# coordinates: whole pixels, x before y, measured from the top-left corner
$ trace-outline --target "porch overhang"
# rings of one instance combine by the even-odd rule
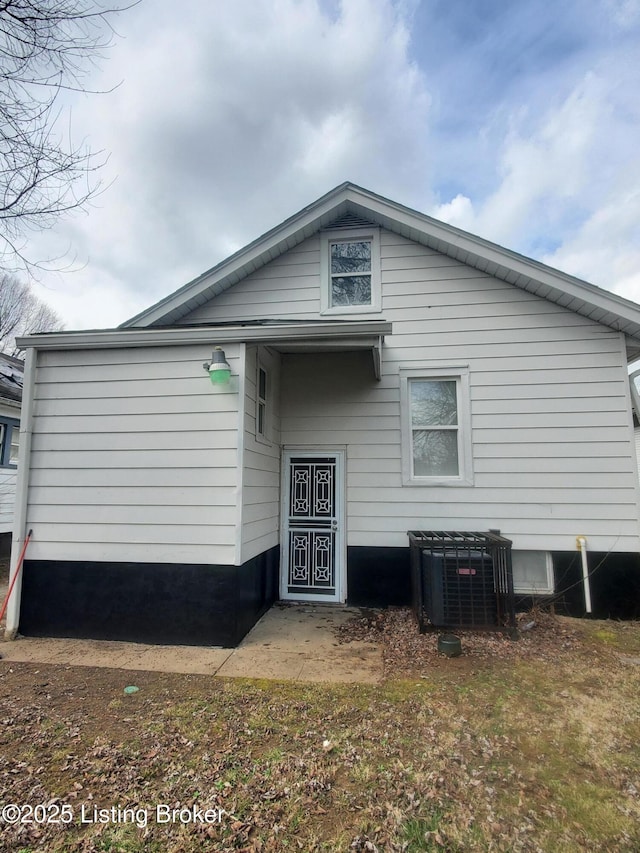
[[[32,348],[36,350],[61,350],[171,346],[198,343],[210,345],[222,345],[229,343],[263,344],[281,353],[371,351],[375,379],[380,379],[382,344],[385,336],[392,333],[392,323],[381,320],[362,321],[292,321],[250,321],[240,324],[194,326],[129,328],[89,331],[48,333],[32,335],[17,339],[19,348]]]
[[[279,341],[264,341],[265,345],[282,354],[332,352],[346,352],[367,351],[371,353],[373,371],[376,381],[381,379],[382,346],[384,339],[384,334],[380,334],[344,335],[332,335],[328,337],[293,339],[287,339]]]

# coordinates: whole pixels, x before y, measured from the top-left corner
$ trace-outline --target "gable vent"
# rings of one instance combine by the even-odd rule
[[[376,226],[376,223],[352,213],[346,213],[324,227],[326,230],[333,229],[337,229],[351,227],[357,227],[359,228]]]

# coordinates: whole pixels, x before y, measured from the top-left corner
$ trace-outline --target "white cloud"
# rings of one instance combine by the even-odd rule
[[[622,190],[595,211],[582,225],[573,236],[569,238],[554,252],[542,258],[544,262],[611,290],[636,302],[640,302],[640,183],[633,188]]]
[[[640,21],[640,0],[606,0],[605,6],[611,15],[616,24],[625,29],[632,27]]]
[[[442,221],[467,231],[474,231],[476,217],[471,200],[462,194],[458,194],[450,202],[444,203],[436,207],[431,213],[432,216]]]
[[[585,74],[563,100],[555,103],[553,97],[544,113],[533,113],[522,107],[510,114],[508,132],[497,156],[497,184],[484,199],[460,194],[435,208],[434,215],[454,224],[638,301],[640,297],[640,164],[633,139],[640,123],[640,111],[634,94],[634,68],[628,52],[622,51]]]
[[[346,179],[498,242],[638,299],[638,192],[640,185],[637,146],[640,112],[637,91],[639,0],[596,0],[590,17],[577,0],[546,10],[535,0],[493,8],[486,29],[476,27],[480,10],[406,0],[237,0],[233,3],[183,3],[155,0],[124,12],[117,25],[124,37],[108,55],[94,85],[106,89],[121,78],[123,85],[110,95],[79,97],[74,104],[74,128],[96,148],[112,152],[103,181],[115,180],[87,216],[78,216],[33,240],[32,253],[55,257],[72,246],[85,267],[73,275],[44,277],[46,299],[66,316],[69,327],[117,324],[157,300]]]
[[[453,223],[474,231],[499,243],[512,246],[526,244],[534,234],[562,224],[562,220],[573,208],[580,194],[593,180],[594,138],[609,112],[601,80],[590,73],[563,103],[551,109],[543,116],[531,116],[523,107],[510,116],[507,136],[498,155],[498,186],[479,205],[459,196],[436,211]]]
[[[118,29],[127,36],[110,54],[98,84],[107,86],[121,76],[123,83],[113,94],[80,99],[73,108],[77,133],[88,133],[94,146],[113,152],[103,178],[114,182],[87,217],[79,217],[55,230],[60,246],[72,242],[87,265],[74,279],[88,288],[99,281],[122,311],[118,321],[160,298],[224,257],[231,246],[237,248],[347,178],[412,203],[429,191],[429,154],[424,144],[430,102],[422,74],[408,56],[409,33],[405,17],[391,1],[351,0],[330,11],[314,0],[238,0],[233,4],[183,4],[178,15],[172,2],[156,0],[152,6],[144,3],[121,16]],[[58,295],[59,281],[50,280],[50,300],[58,310],[68,311],[70,300]],[[38,244],[46,251],[60,252],[50,235]]]

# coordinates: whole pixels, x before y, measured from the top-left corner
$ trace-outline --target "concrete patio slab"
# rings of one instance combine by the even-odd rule
[[[272,649],[264,650],[249,648],[235,649],[216,674],[225,677],[237,677],[260,678],[283,680],[298,680],[301,675],[305,658],[301,654],[284,652]]]
[[[165,646],[109,641],[55,638],[21,638],[0,643],[0,654],[5,661],[78,666],[102,667],[136,671],[153,671],[198,674],[215,674],[233,650],[205,647]]]
[[[263,616],[240,644],[239,648],[268,648],[299,652],[327,650],[337,650],[342,648],[334,632],[336,628],[360,613],[360,609],[329,605],[310,605],[278,603],[274,605]]]
[[[106,667],[134,671],[152,671],[315,682],[345,682],[378,683],[382,678],[383,671],[381,646],[371,643],[356,642],[339,644],[334,629],[360,612],[356,609],[327,605],[299,605],[277,604],[266,613],[236,649],[193,646],[163,646],[123,642],[49,638],[21,638],[0,643],[0,654],[5,661],[77,666]]]

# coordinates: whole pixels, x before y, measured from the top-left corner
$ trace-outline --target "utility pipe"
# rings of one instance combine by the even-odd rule
[[[592,613],[592,608],[590,584],[588,568],[587,549],[587,540],[583,535],[576,538],[576,543],[581,553],[583,582],[586,613]]]
[[[30,529],[24,543],[13,575],[5,598],[1,609],[0,610],[0,623],[5,614],[8,603],[14,586],[21,568],[29,541],[32,535],[32,530]]]

